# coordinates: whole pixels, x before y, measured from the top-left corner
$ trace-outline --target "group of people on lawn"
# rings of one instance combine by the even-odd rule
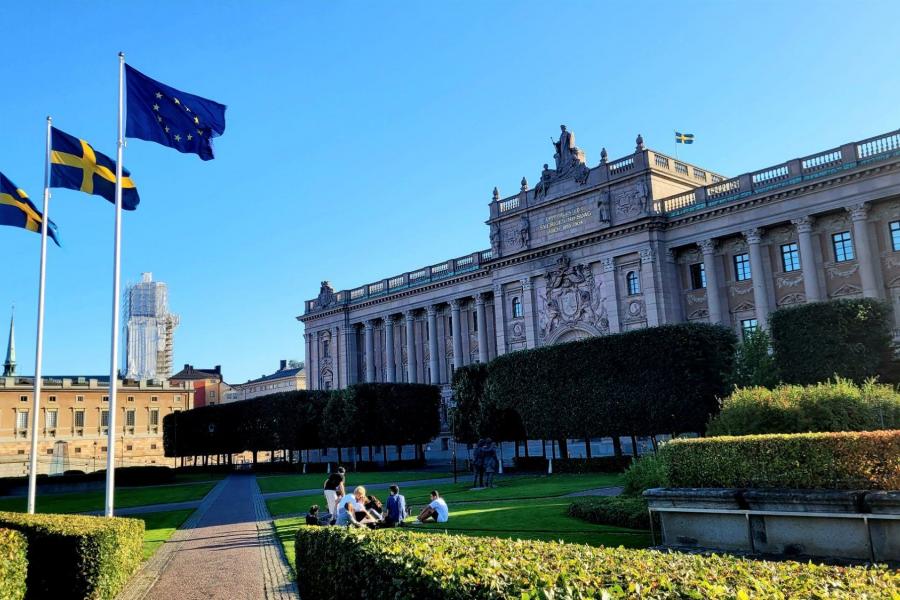
[[[357,486],[351,494],[345,491],[345,468],[339,467],[334,473],[330,473],[324,484],[324,494],[328,510],[327,514],[320,516],[318,506],[312,506],[305,519],[308,525],[332,525],[375,528],[388,528],[402,525],[407,515],[406,499],[400,492],[399,486],[395,484],[389,487],[389,496],[385,505],[374,495],[368,495],[364,486]],[[447,522],[449,518],[448,506],[437,490],[431,490],[431,503],[422,509],[415,523],[424,523],[430,520],[440,523]]]
[[[474,475],[474,488],[494,488],[494,476],[499,471],[500,461],[498,457],[497,448],[491,438],[488,438],[479,440],[472,452],[471,458]]]

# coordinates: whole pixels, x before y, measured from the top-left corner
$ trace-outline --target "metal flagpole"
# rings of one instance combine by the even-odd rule
[[[42,356],[46,263],[46,256],[49,222],[51,130],[52,118],[48,116],[46,122],[46,138],[43,206],[43,216],[41,226],[41,247],[36,352],[34,378],[34,392],[31,429],[31,447],[30,451],[27,508],[29,514],[34,514],[35,510],[38,442],[38,426],[42,377]]]
[[[124,74],[125,54],[119,52],[119,71],[116,174],[115,197],[114,261],[113,278],[112,319],[109,398],[106,490],[105,499],[105,515],[112,518],[114,510],[115,460],[115,444],[117,399],[119,317],[121,222],[122,192],[122,172],[124,141],[123,121],[124,103]]]

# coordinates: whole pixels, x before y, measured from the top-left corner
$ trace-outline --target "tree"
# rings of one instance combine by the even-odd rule
[[[771,346],[771,338],[764,329],[757,329],[745,334],[743,342],[739,344],[736,349],[734,383],[738,387],[773,387],[778,384],[778,372]]]

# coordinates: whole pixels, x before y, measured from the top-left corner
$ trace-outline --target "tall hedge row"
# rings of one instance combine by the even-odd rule
[[[868,378],[884,374],[891,366],[891,309],[886,303],[873,299],[863,298],[811,303],[775,311],[770,317],[772,343],[779,376],[784,383],[813,384],[838,376],[860,383]]]
[[[328,447],[346,447],[391,444],[422,444],[434,438],[440,431],[440,390],[434,386],[418,384],[372,384],[355,385],[343,390],[330,391],[306,390],[283,393],[232,403],[207,406],[168,415],[163,419],[165,456],[195,456],[278,450],[282,449],[301,450]]]
[[[489,363],[485,395],[496,411],[511,410],[520,416],[526,433],[530,439],[553,439],[691,432],[703,431],[711,415],[718,410],[717,398],[726,395],[733,366],[736,338],[728,328],[698,323],[663,326],[516,352],[501,356]]]
[[[28,571],[27,576],[27,600],[53,599],[58,600],[112,600],[124,587],[128,580],[139,568],[142,558],[144,522],[138,519],[97,517],[78,515],[31,515],[18,513],[0,512],[0,527],[16,530],[23,534],[27,540]]]
[[[451,415],[454,436],[459,441],[471,443],[484,438],[490,438],[496,441],[518,441],[528,439],[519,413],[512,407],[501,407],[490,400],[488,389],[488,365],[483,363],[475,363],[455,370],[452,385],[455,405]]]
[[[18,532],[10,529],[0,528],[0,598],[7,600],[22,600],[26,595],[27,554],[27,544],[25,536]]]

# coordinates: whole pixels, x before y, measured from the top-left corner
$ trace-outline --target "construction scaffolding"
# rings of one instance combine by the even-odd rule
[[[179,323],[179,317],[168,312],[168,292],[166,283],[152,281],[152,273],[143,273],[141,282],[127,286],[123,310],[126,327],[126,378],[134,380],[158,380],[167,379],[172,373],[174,332]]]

